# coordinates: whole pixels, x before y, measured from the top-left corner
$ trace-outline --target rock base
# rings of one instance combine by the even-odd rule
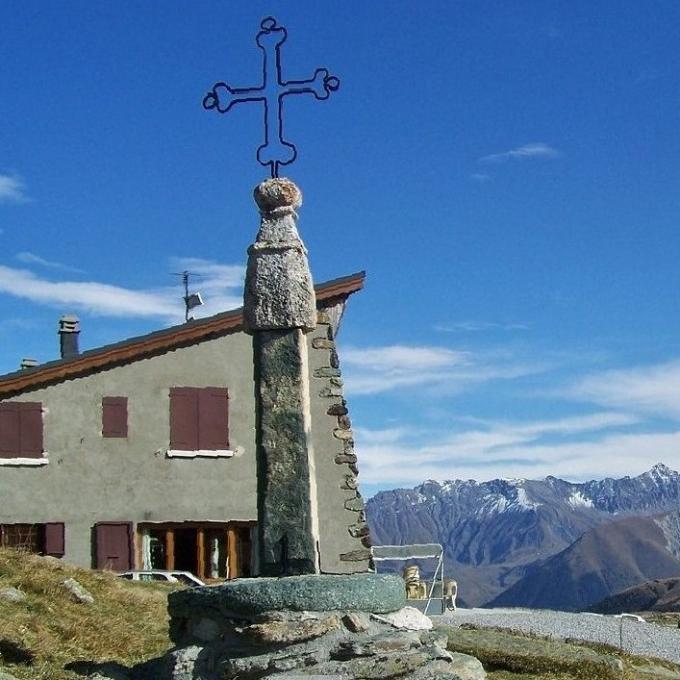
[[[472,656],[447,652],[447,635],[431,631],[432,621],[414,609],[406,608],[385,616],[366,612],[340,610],[321,612],[282,610],[225,620],[218,629],[207,623],[202,630],[195,627],[189,638],[162,657],[132,669],[131,676],[135,680],[238,680],[325,678],[329,680],[408,678],[414,680],[483,680],[486,676],[480,662]],[[207,639],[201,642],[200,635]]]

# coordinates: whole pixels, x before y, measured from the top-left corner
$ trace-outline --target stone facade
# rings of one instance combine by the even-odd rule
[[[347,534],[350,538],[360,541],[360,546],[353,545],[339,555],[340,561],[346,564],[366,564],[370,559],[370,534],[365,514],[363,499],[358,489],[358,477],[357,457],[354,450],[354,441],[347,403],[344,397],[339,358],[336,348],[335,337],[337,326],[332,320],[338,316],[338,310],[332,306],[318,312],[317,327],[311,337],[311,350],[316,359],[312,382],[313,396],[320,399],[326,405],[325,412],[331,429],[334,442],[334,453],[333,460],[339,472],[336,476],[344,507],[348,514]]]

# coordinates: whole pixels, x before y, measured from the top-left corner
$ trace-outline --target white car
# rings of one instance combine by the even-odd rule
[[[158,570],[153,569],[149,570],[132,570],[123,572],[116,574],[121,578],[133,581],[156,582],[179,582],[190,587],[195,587],[204,586],[204,583],[190,572],[186,571],[164,570]]]

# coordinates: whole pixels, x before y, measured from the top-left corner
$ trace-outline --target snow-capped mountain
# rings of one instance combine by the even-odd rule
[[[553,556],[564,550],[590,529],[620,517],[658,514],[680,507],[680,473],[658,463],[648,472],[633,478],[595,480],[582,483],[572,483],[553,477],[542,480],[502,479],[479,483],[472,480],[428,481],[410,490],[404,489],[380,492],[367,502],[367,514],[374,544],[440,542],[445,546],[446,573],[458,580],[461,597],[467,605],[479,605],[490,601]]]

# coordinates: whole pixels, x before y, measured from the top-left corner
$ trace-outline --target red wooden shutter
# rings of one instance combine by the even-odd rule
[[[102,402],[102,437],[116,437],[125,438],[128,434],[128,422],[127,397],[103,397]]]
[[[191,451],[199,449],[198,440],[198,392],[197,388],[175,387],[170,389],[170,449]]]
[[[20,428],[19,407],[18,403],[8,402],[4,402],[0,404],[0,458],[13,458],[19,456],[20,448]]]
[[[45,554],[57,557],[63,557],[65,551],[64,530],[64,523],[58,523],[54,522],[45,524],[45,545],[44,550]]]
[[[226,388],[216,388],[210,387],[199,390],[199,444],[198,448],[205,450],[227,450],[229,445],[228,436],[228,393]]]
[[[133,568],[132,563],[133,546],[132,541],[132,524],[128,522],[107,522],[95,524],[96,553],[96,568],[123,571]]]
[[[19,404],[20,430],[20,455],[23,457],[42,457],[43,451],[43,432],[42,403],[37,403],[23,402]]]

